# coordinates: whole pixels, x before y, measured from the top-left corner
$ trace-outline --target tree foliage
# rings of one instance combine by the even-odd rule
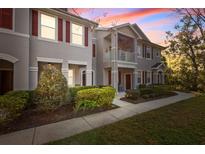
[[[180,60],[175,62],[178,68],[171,66],[170,67],[172,70],[172,75],[171,79],[173,79],[177,82],[174,84],[179,84],[185,88],[191,90],[195,90],[204,89],[202,88],[201,88],[205,79],[204,73],[205,67],[205,36],[205,30],[204,32],[205,26],[205,17],[204,15],[205,9],[178,9],[177,8],[176,13],[182,16],[179,22],[175,27],[175,33],[171,32],[167,32],[167,38],[169,45],[166,51],[166,56],[170,58],[169,61],[174,61],[173,57],[180,57]]]

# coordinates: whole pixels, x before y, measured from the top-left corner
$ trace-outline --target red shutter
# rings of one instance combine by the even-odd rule
[[[38,11],[34,10],[32,10],[32,35],[34,36],[38,36]]]
[[[85,46],[88,46],[88,27],[85,27]]]
[[[10,29],[12,29],[13,21],[13,9],[11,8],[3,8],[5,9],[0,9],[0,27]]]
[[[0,9],[0,27],[2,27],[2,9]]]
[[[95,44],[93,44],[92,49],[93,57],[96,57]]]
[[[70,21],[66,21],[66,42],[70,43]]]
[[[58,18],[58,41],[63,41],[63,20],[60,18]]]

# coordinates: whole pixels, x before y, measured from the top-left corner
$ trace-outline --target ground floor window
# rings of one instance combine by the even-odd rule
[[[148,71],[146,73],[146,83],[149,84],[151,83],[151,73],[152,72]]]
[[[9,91],[13,90],[13,66],[14,68],[13,63],[10,62],[5,60],[0,59],[0,94],[3,94]]]
[[[86,72],[85,69],[82,73],[82,86],[86,86]]]
[[[61,72],[62,64],[60,63],[56,63],[42,62],[38,62],[38,81],[39,79],[41,74],[45,67],[45,66],[50,65],[54,66],[55,67]]]
[[[142,73],[143,72],[139,71],[137,73],[137,81],[140,85],[142,82]]]

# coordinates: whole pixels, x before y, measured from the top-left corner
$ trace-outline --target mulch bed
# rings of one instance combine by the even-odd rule
[[[178,94],[174,92],[170,92],[165,95],[160,96],[151,98],[147,98],[147,99],[140,97],[136,100],[131,99],[123,97],[119,99],[130,103],[136,104],[145,102],[155,100],[162,98],[164,98],[174,96]]]
[[[38,110],[34,107],[32,107],[29,109],[25,110],[21,116],[14,120],[2,126],[1,124],[0,127],[0,135],[2,134],[9,133],[15,131],[31,128],[43,125],[57,122],[61,121],[78,117],[87,115],[104,111],[113,109],[119,107],[115,105],[113,105],[109,107],[104,107],[98,108],[91,110],[81,111],[75,112],[73,103],[71,103],[63,106],[52,112],[43,112]]]

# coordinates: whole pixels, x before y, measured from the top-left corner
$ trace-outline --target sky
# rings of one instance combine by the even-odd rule
[[[162,45],[165,45],[164,40],[165,42],[166,36],[166,31],[174,31],[174,27],[178,21],[179,20],[175,13],[174,13],[173,9],[163,8],[144,8],[146,9],[140,8],[88,8],[79,8],[71,9],[70,7],[69,12],[70,12],[80,16],[88,19],[93,20],[99,23],[99,26],[106,27],[112,26],[113,25],[117,25],[125,23],[136,23],[148,37],[152,42]]]

